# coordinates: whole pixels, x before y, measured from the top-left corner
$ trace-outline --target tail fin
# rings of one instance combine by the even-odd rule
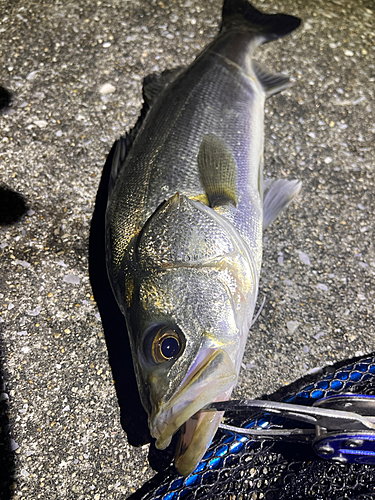
[[[302,20],[296,17],[284,14],[265,14],[259,11],[246,0],[224,0],[222,15],[222,21],[221,30],[237,26],[246,24],[248,30],[263,36],[265,42],[271,41],[285,36],[298,28]]]

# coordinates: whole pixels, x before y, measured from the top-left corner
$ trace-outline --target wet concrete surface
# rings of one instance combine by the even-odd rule
[[[191,62],[196,54],[215,36],[220,21],[221,0],[141,1],[110,0],[93,2],[2,1],[0,15],[2,85],[13,93],[13,105],[0,119],[0,177],[6,185],[25,196],[30,211],[19,223],[0,227],[1,268],[0,281],[0,342],[3,379],[0,383],[2,484],[2,497],[18,499],[91,498],[95,500],[125,498],[154,474],[147,460],[148,446],[131,447],[123,430],[102,324],[88,276],[89,228],[102,169],[113,142],[134,124],[141,108],[141,83],[145,75]],[[267,101],[265,127],[265,176],[302,179],[304,185],[300,196],[264,234],[264,254],[259,303],[265,296],[266,303],[249,337],[236,394],[251,397],[269,393],[324,365],[375,351],[375,252],[374,248],[375,78],[375,7],[372,0],[289,1],[257,2],[256,6],[268,12],[282,11],[302,17],[304,26],[287,38],[259,48],[255,56],[271,69],[291,75],[292,87]],[[126,422],[137,429],[138,421]],[[116,370],[117,385],[122,371]],[[128,376],[124,368],[124,387]]]

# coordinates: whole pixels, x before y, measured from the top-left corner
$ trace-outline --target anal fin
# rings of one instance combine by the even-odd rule
[[[266,97],[269,97],[283,90],[289,86],[289,77],[283,74],[270,72],[264,65],[252,59],[253,70],[258,80],[261,84],[266,94]]]
[[[300,191],[302,184],[299,180],[293,180],[291,181],[283,179],[273,181],[268,179],[264,181],[263,219],[263,229],[266,229],[289,204],[298,194]]]

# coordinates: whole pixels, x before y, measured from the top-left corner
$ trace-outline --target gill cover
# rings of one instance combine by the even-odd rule
[[[189,199],[176,193],[159,208],[146,223],[139,239],[136,252],[138,261],[143,271],[151,267],[157,269],[204,264],[237,250],[234,242],[235,234],[231,235],[224,220],[202,204]],[[232,233],[234,228],[230,228]]]

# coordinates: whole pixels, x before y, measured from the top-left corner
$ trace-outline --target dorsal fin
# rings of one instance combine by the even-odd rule
[[[112,163],[108,188],[109,194],[112,190],[126,157],[130,150],[138,132],[150,108],[157,97],[162,91],[167,86],[183,71],[184,67],[178,67],[170,70],[166,70],[160,74],[151,74],[144,78],[143,85],[143,93],[144,103],[138,120],[132,130],[124,136],[119,139],[115,145],[115,151]]]
[[[224,141],[214,134],[207,134],[203,138],[198,155],[198,166],[201,184],[208,198],[211,207],[223,205],[231,203],[235,206],[237,205],[237,167],[236,162],[231,151]]]
[[[144,78],[143,83],[143,96],[144,100],[150,107],[158,96],[171,82],[175,80],[178,75],[183,71],[184,67],[177,67],[172,69],[168,69],[159,74],[154,73],[149,75]]]
[[[183,69],[182,67],[178,67],[171,70],[166,70],[160,74],[151,74],[144,78],[143,85],[143,93],[144,103],[138,120],[132,130],[124,136],[121,137],[115,144],[115,151],[112,163],[108,190],[111,192],[118,176],[127,154],[128,154],[139,130],[150,108],[157,97],[167,85],[169,85]]]
[[[262,64],[252,59],[252,64],[254,72],[258,80],[261,84],[266,93],[266,97],[268,97],[279,92],[283,90],[289,86],[289,80],[288,76],[281,74],[276,73],[272,73]]]

